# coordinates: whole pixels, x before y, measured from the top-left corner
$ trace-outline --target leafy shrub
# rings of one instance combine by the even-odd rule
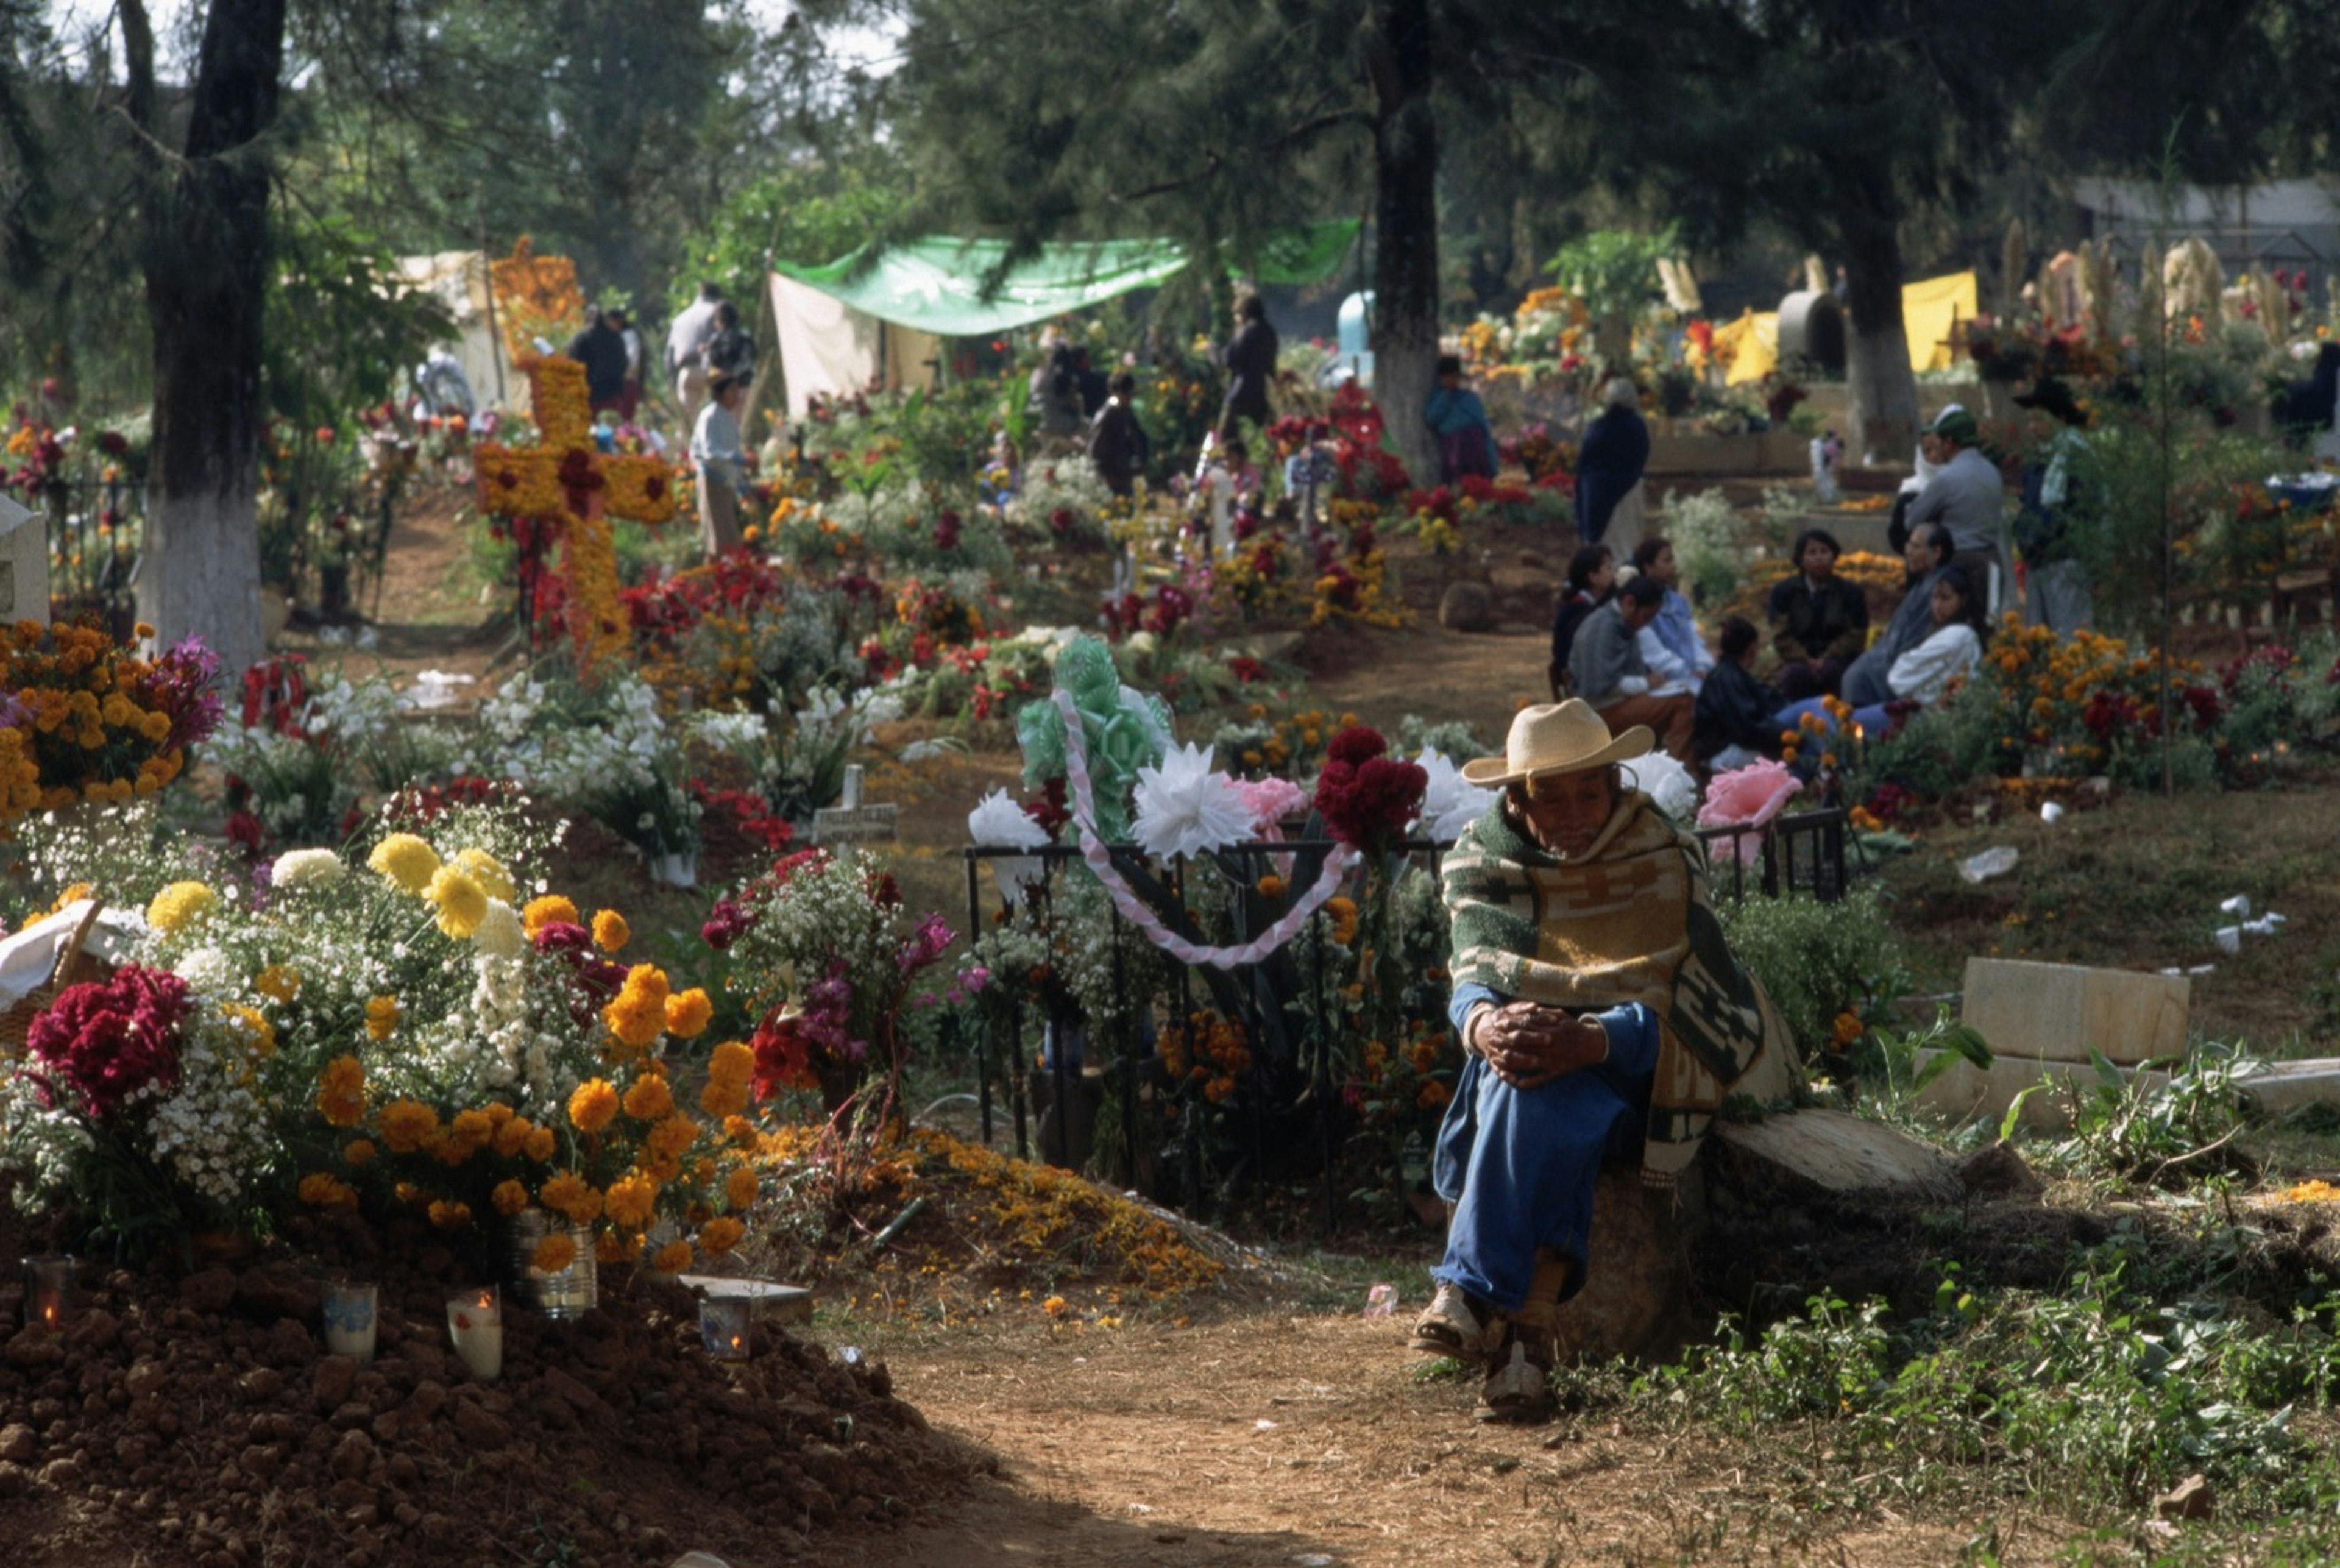
[[[1660,508],[1656,531],[1671,542],[1688,597],[1701,604],[1720,603],[1735,592],[1742,578],[1746,551],[1742,540],[1742,524],[1723,491],[1718,488],[1692,494],[1674,491]]]
[[[1864,997],[1880,978],[1903,967],[1902,948],[1889,921],[1880,891],[1872,884],[1859,888],[1833,903],[1801,895],[1775,898],[1754,896],[1720,902],[1720,912],[1732,951],[1762,984],[1808,1057],[1830,1038],[1835,1017]]]

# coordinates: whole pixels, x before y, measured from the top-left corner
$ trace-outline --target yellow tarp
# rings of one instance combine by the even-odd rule
[[[1912,370],[1948,369],[1951,362],[1949,342],[1954,323],[1972,318],[1979,311],[1976,273],[1972,270],[1904,284],[1903,311]]]
[[[1778,316],[1776,313],[1757,313],[1748,310],[1736,321],[1716,327],[1713,336],[1718,357],[1730,356],[1725,383],[1734,385],[1755,382],[1778,366]]]

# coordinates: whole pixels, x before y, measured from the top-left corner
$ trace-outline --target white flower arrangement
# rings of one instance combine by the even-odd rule
[[[1138,768],[1133,792],[1135,806],[1133,837],[1148,853],[1162,858],[1206,854],[1249,839],[1253,829],[1253,810],[1234,781],[1215,769],[1213,749],[1189,743],[1165,752],[1160,764]]]
[[[1464,780],[1456,763],[1435,747],[1424,747],[1416,759],[1428,779],[1421,811],[1411,831],[1442,843],[1451,843],[1493,803],[1497,792]]]

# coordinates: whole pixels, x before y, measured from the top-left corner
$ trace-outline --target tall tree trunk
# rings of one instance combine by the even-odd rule
[[[1428,0],[1386,0],[1375,7],[1377,39],[1368,56],[1368,71],[1377,101],[1374,126],[1374,307],[1372,339],[1375,395],[1402,458],[1418,483],[1429,484],[1438,477],[1438,451],[1422,414],[1433,382],[1438,344],[1437,144],[1431,102],[1433,70],[1433,30]]]
[[[1913,448],[1918,420],[1916,382],[1910,362],[1902,307],[1902,263],[1896,220],[1890,202],[1863,210],[1867,215],[1844,224],[1845,264],[1850,317],[1847,361],[1851,448],[1856,453],[1899,459]]]
[[[154,410],[148,513],[138,591],[139,611],[166,640],[198,632],[219,651],[231,678],[263,656],[256,516],[257,458],[264,420],[261,385],[263,317],[268,271],[271,163],[262,140],[276,122],[287,0],[211,0],[190,92],[184,155],[151,171],[144,263],[154,356]]]

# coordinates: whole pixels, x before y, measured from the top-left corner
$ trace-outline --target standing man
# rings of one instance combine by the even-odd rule
[[[1640,412],[1638,391],[1630,378],[1612,377],[1603,388],[1603,411],[1587,424],[1579,452],[1576,491],[1578,532],[1582,544],[1609,543],[1621,558],[1629,555],[1640,541],[1641,526],[1638,491],[1651,454],[1651,436]],[[1608,537],[1613,517],[1619,526],[1616,539]]]
[[[2057,423],[2039,459],[2026,469],[2022,507],[2014,526],[2026,572],[2024,619],[2065,636],[2093,624],[2092,590],[2086,565],[2077,553],[2074,532],[2088,521],[2097,499],[2098,480],[2094,471],[2095,455],[2084,432],[2089,419],[2064,382],[2043,375],[2031,391],[2014,399],[2018,405],[2051,416]]]
[[[602,310],[589,308],[586,325],[571,337],[562,352],[566,356],[585,365],[590,409],[597,413],[605,409],[619,410],[622,400],[626,376],[627,353],[624,339]]]
[[[1238,297],[1235,307],[1236,332],[1223,352],[1228,382],[1218,429],[1223,441],[1237,435],[1236,421],[1246,420],[1264,430],[1274,419],[1269,392],[1280,351],[1280,338],[1266,321],[1264,303],[1255,293],[1246,292]]]
[[[1654,730],[1667,752],[1688,767],[1692,759],[1694,699],[1687,690],[1662,697],[1651,695],[1652,679],[1637,644],[1640,632],[1657,619],[1666,591],[1655,579],[1645,575],[1634,578],[1584,620],[1575,634],[1569,664],[1572,689],[1614,731],[1642,724]]]
[[[714,282],[701,282],[696,302],[678,314],[670,325],[665,363],[685,428],[695,432],[699,412],[708,395],[708,371],[703,362],[703,352],[717,329],[717,307],[723,303],[719,288]]]
[[[726,372],[716,372],[709,380],[709,401],[701,411],[689,449],[697,471],[698,496],[703,546],[709,561],[743,544],[738,505],[746,487],[746,461],[737,414],[746,400],[748,382]]]
[[[1998,469],[1978,449],[1979,432],[1973,415],[1961,408],[1946,409],[1921,435],[1921,452],[1938,470],[1912,502],[1906,516],[1912,529],[1922,523],[1940,524],[1950,536],[1954,562],[1965,570],[1975,587],[1987,621],[2009,606],[2013,581],[2003,486]]]
[[[620,307],[604,313],[610,323],[619,333],[626,348],[626,365],[623,387],[618,406],[621,421],[632,423],[640,401],[645,347],[640,332],[630,322],[629,313]]]

